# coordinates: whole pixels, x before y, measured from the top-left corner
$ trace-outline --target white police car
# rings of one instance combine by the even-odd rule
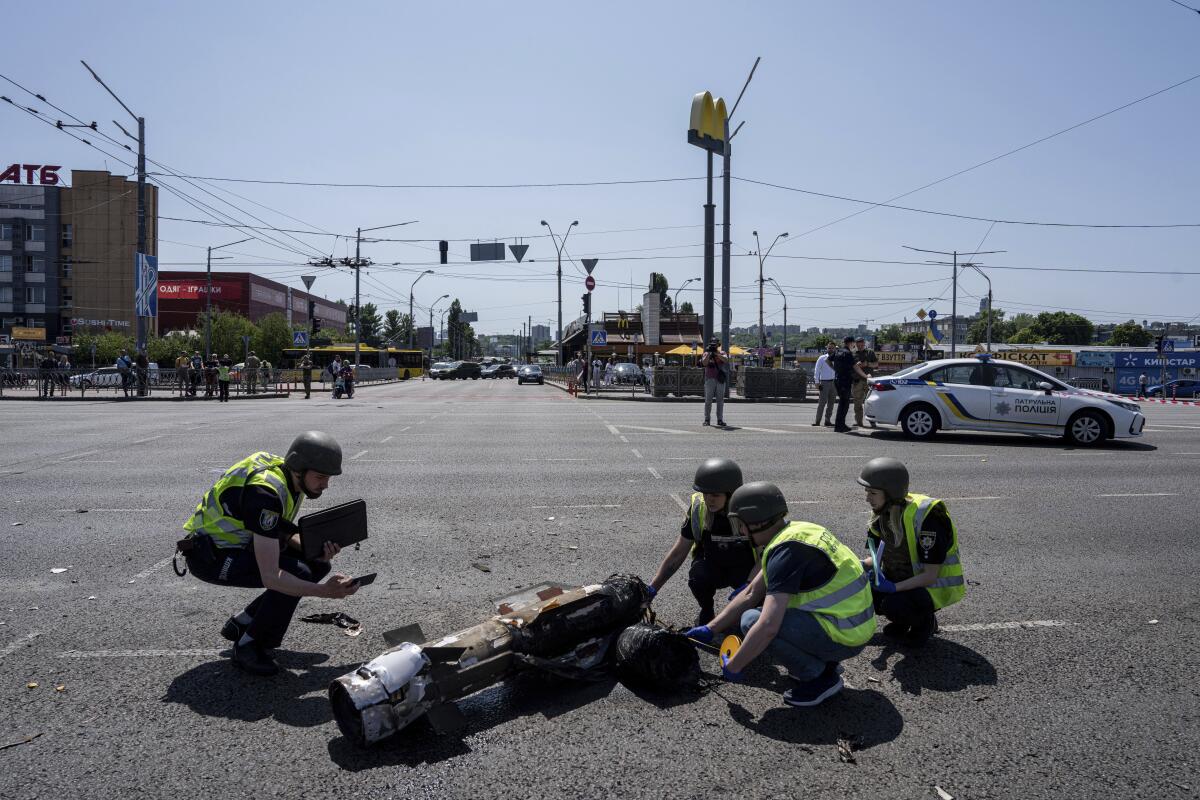
[[[930,439],[939,429],[1007,432],[1040,435],[1060,435],[1077,445],[1096,445],[1109,438],[1140,437],[1146,420],[1138,405],[1120,396],[1075,388],[1039,371],[1017,363],[996,360],[985,354],[972,358],[935,360],[918,364],[874,381],[865,405],[865,418],[875,424],[898,425],[906,436],[918,439]]]

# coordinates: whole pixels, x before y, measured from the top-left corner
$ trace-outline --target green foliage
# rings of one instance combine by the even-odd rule
[[[282,313],[273,313],[263,317],[258,323],[251,339],[251,348],[260,359],[269,360],[275,367],[283,364],[283,349],[291,347],[293,338],[291,327]]]
[[[147,342],[147,357],[150,362],[156,363],[162,368],[168,368],[173,366],[177,357],[183,352],[190,357],[192,353],[198,351],[203,352],[204,346],[203,335],[194,331],[173,331],[165,336],[151,336]]]
[[[376,347],[380,342],[380,334],[382,330],[382,321],[375,304],[367,303],[362,306],[358,321],[361,327],[361,341]]]
[[[655,272],[650,272],[649,292],[659,292],[661,300],[661,313],[668,314],[672,312],[673,302],[669,295],[669,285],[668,280],[665,275]]]
[[[410,334],[413,330],[411,317],[407,314],[401,315],[397,309],[391,309],[385,313],[382,334],[382,338],[386,341],[392,342],[395,346],[407,347]]]
[[[992,329],[991,334],[993,342],[1006,341],[1015,331],[1013,322],[1004,320],[1005,312],[1000,309],[993,309],[991,314],[992,322]],[[978,343],[987,343],[987,320],[988,316],[985,311],[968,328],[966,341],[973,344]]]
[[[254,337],[257,332],[256,326],[247,318],[235,312],[215,309],[212,314],[212,331],[211,335],[212,351],[219,356],[228,354],[235,363],[244,359],[245,350],[241,336],[251,336],[251,346],[258,350],[254,345]],[[197,327],[203,342],[205,326],[205,316],[202,311],[198,316]]]
[[[926,339],[925,334],[921,332],[909,332],[902,334],[900,343],[908,345],[921,345]]]
[[[74,336],[72,340],[76,349],[72,361],[77,366],[85,365],[90,366],[92,358],[91,350],[94,343],[96,351],[95,362],[98,367],[112,365],[120,354],[122,349],[126,349],[132,358],[134,354],[135,341],[133,337],[113,332],[107,332],[100,334],[82,333]]]
[[[1062,311],[1039,313],[1031,326],[1038,339],[1052,345],[1081,345],[1090,344],[1094,336],[1094,326],[1091,321],[1080,315]]]
[[[880,344],[889,344],[893,343],[897,344],[901,343],[902,339],[903,333],[899,325],[892,324],[879,329],[876,334],[876,342]]]
[[[695,312],[692,303],[689,301],[684,301],[679,305],[678,313],[685,314],[694,314]]]
[[[1144,347],[1150,345],[1153,338],[1150,332],[1145,330],[1132,319],[1115,326],[1107,343],[1112,346],[1123,345],[1138,347]]]
[[[1038,333],[1031,327],[1024,327],[1017,331],[1006,340],[1010,344],[1017,344],[1040,343],[1041,339]]]

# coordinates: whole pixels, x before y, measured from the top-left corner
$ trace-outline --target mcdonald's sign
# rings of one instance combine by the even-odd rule
[[[689,143],[716,154],[724,155],[727,117],[725,101],[721,98],[714,99],[710,92],[706,91],[695,95],[692,100],[688,136]]]

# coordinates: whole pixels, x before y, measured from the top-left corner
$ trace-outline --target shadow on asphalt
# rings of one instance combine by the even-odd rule
[[[979,686],[994,686],[997,682],[997,674],[992,664],[981,654],[961,644],[942,638],[934,638],[921,648],[910,648],[888,641],[879,655],[869,663],[881,672],[888,670],[892,657],[898,655],[899,659],[890,664],[890,670],[894,679],[905,693],[919,695],[925,690],[939,692],[956,692]]]
[[[878,691],[846,688],[836,696],[813,708],[805,709],[782,706],[769,709],[756,721],[751,712],[739,704],[727,700],[731,718],[755,734],[795,745],[836,745],[839,740],[851,740],[855,750],[863,750],[895,740],[904,728],[903,717],[888,698]]]
[[[424,717],[373,748],[361,749],[343,736],[331,741],[328,748],[331,759],[341,768],[354,772],[384,767],[407,766],[436,763],[472,752],[464,739],[521,717],[539,714],[546,719],[552,719],[606,697],[616,684],[613,680],[585,683],[532,672],[520,674],[456,702],[467,722],[461,730],[451,734],[436,734]],[[328,700],[322,696],[322,701],[328,709]]]
[[[162,702],[184,704],[197,714],[253,723],[270,717],[283,724],[296,727],[312,727],[332,721],[332,711],[325,690],[332,680],[356,668],[358,663],[335,666],[317,666],[328,659],[328,655],[320,653],[277,651],[276,658],[283,671],[277,676],[266,678],[250,675],[238,669],[227,659],[201,664],[175,678],[167,689]]]
[[[1013,434],[998,434],[994,435],[939,431],[932,439],[925,441],[929,444],[954,444],[959,445],[1033,449],[1054,449],[1068,451],[1152,452],[1159,449],[1154,445],[1139,441],[1109,439],[1097,447],[1085,447],[1070,444],[1060,437]],[[875,429],[859,429],[854,435],[860,438],[892,442],[917,442],[897,430]]]

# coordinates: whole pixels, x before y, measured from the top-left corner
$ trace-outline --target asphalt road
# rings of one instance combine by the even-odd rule
[[[0,746],[30,741],[0,750],[0,797],[636,797],[938,797],[937,786],[954,797],[1195,797],[1200,790],[1197,667],[1200,657],[1195,556],[1200,409],[1147,405],[1147,436],[1093,450],[1072,449],[1058,440],[955,434],[916,444],[884,430],[842,435],[810,426],[813,405],[730,405],[731,431],[700,427],[700,405],[572,400],[554,387],[472,380],[363,388],[357,398],[178,404],[4,402],[0,417]],[[594,582],[621,570],[649,578],[677,532],[694,469],[705,456],[732,455],[751,479],[770,479],[783,487],[795,517],[826,525],[860,553],[867,514],[855,476],[868,457],[898,455],[911,467],[914,489],[947,499],[960,531],[969,594],[942,615],[942,636],[922,652],[895,649],[878,637],[846,670],[847,691],[815,710],[784,707],[779,669],[757,663],[748,683],[677,698],[642,697],[615,683],[581,686],[525,677],[479,693],[460,704],[469,726],[460,736],[438,736],[420,724],[372,751],[358,751],[339,735],[324,694],[328,682],[384,650],[380,632],[413,621],[435,636],[475,624],[490,614],[488,600],[537,581]],[[333,627],[294,623],[279,658],[287,673],[266,681],[235,671],[217,631],[252,595],[175,577],[167,562],[183,521],[220,471],[256,449],[283,452],[294,434],[310,427],[333,432],[346,452],[345,474],[310,508],[363,496],[370,506],[371,539],[334,563],[345,573],[380,572],[379,582],[341,603],[305,599],[300,612],[342,609],[365,623],[361,637],[349,638]],[[695,610],[680,573],[654,603],[662,620],[689,624]],[[840,761],[838,739],[848,741],[856,764]]]

